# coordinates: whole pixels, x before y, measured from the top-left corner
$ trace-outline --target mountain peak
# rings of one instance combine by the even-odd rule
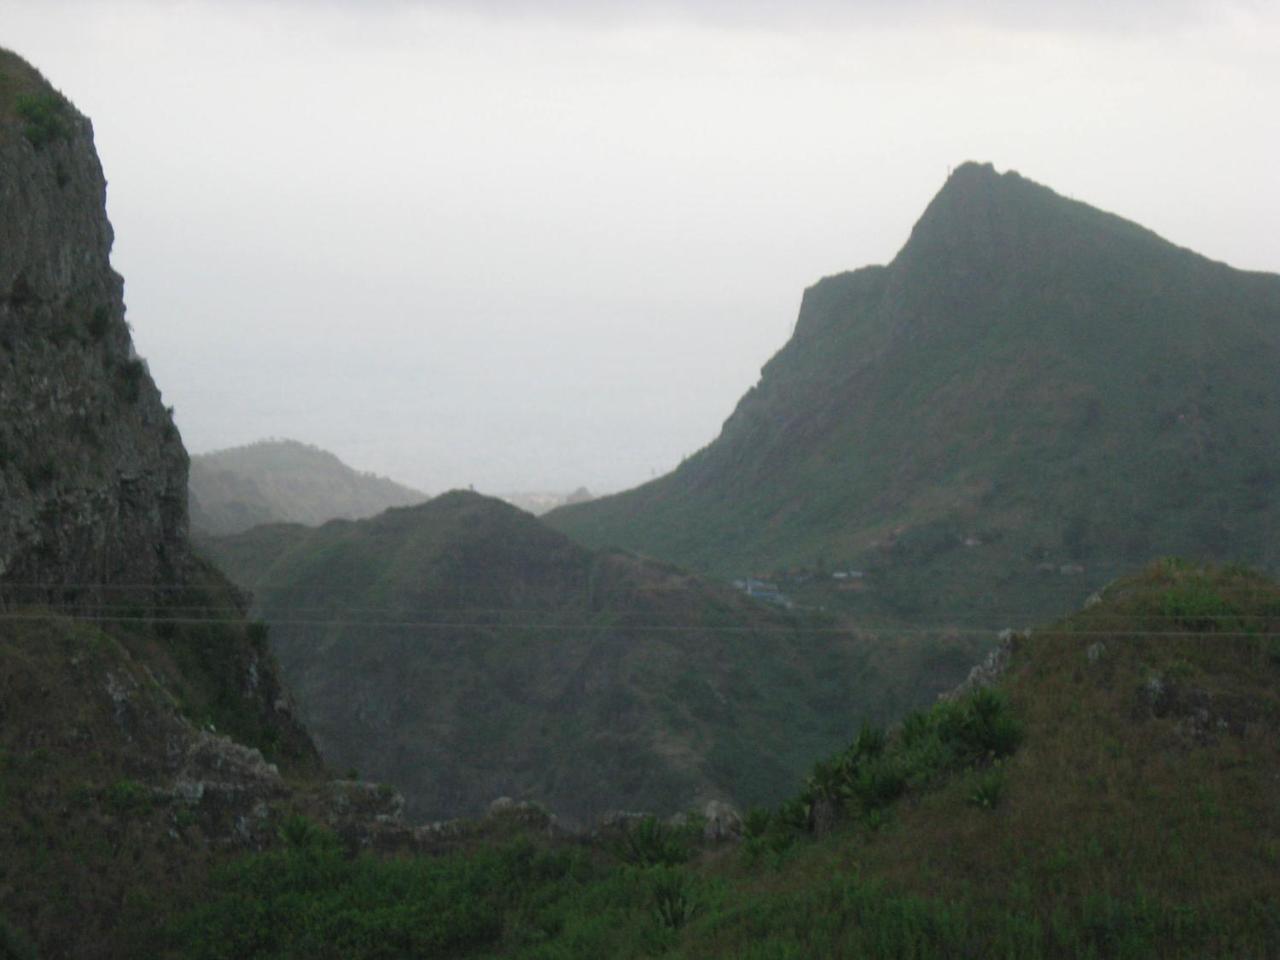
[[[1018,275],[1031,282],[1044,271],[1082,267],[1086,262],[1101,269],[1103,260],[1116,266],[1129,260],[1188,256],[1187,252],[1137,224],[1058,193],[1011,170],[1000,174],[991,163],[965,162],[955,169],[914,226],[908,241],[894,262],[914,274],[917,267],[948,277],[950,281]]]
[[[990,163],[966,162],[952,171],[943,187],[930,203],[913,229],[904,253],[930,257],[949,256],[962,251],[999,251],[1014,248],[1025,236],[1029,224],[1038,221],[1055,203],[1070,203],[1047,188],[1028,181],[1012,170],[1000,175]]]
[[[851,569],[868,572],[856,591],[833,586],[830,606],[950,618],[972,603],[1002,617],[1012,607],[1049,615],[1068,608],[1075,584],[1096,587],[1121,570],[1160,553],[1276,565],[1276,505],[1267,485],[1280,473],[1280,457],[1258,438],[1274,435],[1280,420],[1280,396],[1274,374],[1280,355],[1280,276],[1242,273],[1181,248],[1134,223],[987,164],[959,166],[927,207],[899,255],[886,267],[834,276],[806,292],[792,339],[768,364],[715,441],[672,474],[635,491],[551,514],[552,524],[589,545],[612,544],[734,578],[748,571]]]
[[[1016,172],[1011,171],[1003,175],[997,172],[992,162],[965,161],[950,171],[944,190],[950,188],[961,189],[979,184],[995,184],[1004,176],[1021,179]]]
[[[262,523],[294,522],[315,525],[337,518],[353,519],[373,516],[388,508],[424,502],[427,495],[380,476],[354,469],[341,461],[335,454],[296,440],[274,439],[198,455],[191,459],[192,528],[213,535],[236,533]]]

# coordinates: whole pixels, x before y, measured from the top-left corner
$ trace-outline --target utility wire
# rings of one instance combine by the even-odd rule
[[[988,635],[997,632],[989,628],[937,626],[863,628],[835,627],[743,627],[687,624],[571,623],[506,622],[430,620],[388,620],[283,619],[270,621],[269,627],[366,628],[431,631],[440,630],[491,630],[497,628],[519,630],[542,630],[560,632],[623,632],[756,635],[775,634],[782,636],[811,635],[845,636],[874,639],[882,635]],[[45,622],[59,620],[96,623],[199,625],[245,625],[245,619],[172,616],[164,617],[24,612],[0,614],[0,622]],[[1064,634],[1083,637],[1139,636],[1172,638],[1189,637],[1220,639],[1268,639],[1280,637],[1280,631],[1220,631],[1174,630],[1080,629],[1060,628],[1040,629],[1039,634]]]
[[[126,601],[100,603],[68,601],[51,602],[10,598],[12,604],[53,611],[83,611],[88,607],[132,610],[142,606],[155,606],[175,614],[182,612],[193,616],[198,613],[238,615],[242,608],[231,604],[168,604],[160,605]],[[270,622],[281,622],[311,613],[340,613],[369,615],[390,618],[413,612],[416,608],[410,605],[386,606],[358,606],[327,604],[288,604],[263,608],[260,616]],[[1106,611],[1105,615],[1109,620],[1183,622],[1187,620],[1225,622],[1280,620],[1280,608],[1274,613],[1171,614]],[[421,604],[434,615],[464,614],[472,616],[489,614],[501,616],[511,615],[560,614],[561,608],[543,607],[501,607],[470,605],[438,606],[428,603]],[[1045,616],[1037,611],[992,611],[988,615],[1001,618],[999,626],[991,626],[995,630],[1009,628],[1009,621]],[[960,626],[985,628],[987,624],[944,619],[945,629]],[[784,616],[783,609],[761,603],[759,611]],[[594,612],[601,614],[620,613],[615,609],[605,608],[599,611],[584,610],[585,615]],[[793,617],[798,613],[820,613],[829,612],[809,608],[791,612]],[[777,630],[806,629],[837,629],[778,626]],[[675,626],[699,627],[697,624],[676,624]],[[840,611],[829,611],[832,616],[842,615]],[[766,629],[761,627],[744,629]]]

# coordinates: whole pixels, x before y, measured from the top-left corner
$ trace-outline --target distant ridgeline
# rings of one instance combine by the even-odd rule
[[[961,678],[991,636],[878,636],[840,631],[831,619],[814,613],[790,613],[668,566],[616,551],[589,551],[506,503],[469,492],[452,492],[424,504],[356,522],[334,521],[317,528],[277,524],[207,541],[204,546],[227,573],[257,596],[257,612],[270,623],[273,646],[309,729],[329,764],[391,782],[404,792],[410,817],[429,820],[478,813],[500,795],[541,802],[562,818],[581,823],[618,809],[670,813],[720,797],[742,804],[776,801],[792,790],[814,757],[839,747],[864,720],[887,722],[928,701]]]
[[[629,548],[726,579],[756,576],[807,583],[814,602],[919,621],[1027,622],[1068,609],[1120,573],[1162,554],[1280,566],[1280,308],[1280,276],[1235,270],[1168,243],[1145,229],[989,165],[965,164],[952,173],[893,262],[823,279],[806,291],[793,336],[739,403],[717,439],[670,474],[626,493],[552,511],[546,522],[591,546]],[[832,575],[852,568],[862,575],[856,584]]]
[[[389,508],[421,503],[427,495],[376,475],[355,471],[332,454],[316,447],[290,440],[264,440],[253,444],[195,456],[190,459],[191,527],[199,534],[234,534],[263,523],[293,522],[314,525],[333,519],[356,519],[371,516]]]

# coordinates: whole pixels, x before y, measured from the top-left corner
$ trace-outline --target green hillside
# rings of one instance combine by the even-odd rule
[[[1280,860],[1280,814],[1274,798],[1280,771],[1280,587],[1241,568],[1209,570],[1170,560],[1110,586],[1092,607],[1013,642],[1007,667],[995,685],[912,715],[887,735],[869,728],[814,772],[790,802],[748,814],[740,846],[699,842],[696,830],[644,821],[588,846],[533,837],[426,860],[350,858],[318,834],[276,853],[246,859],[216,878],[209,902],[171,927],[175,956],[301,958],[321,942],[348,958],[416,956],[555,958],[640,957],[830,960],[852,957],[901,958],[1265,958],[1280,955],[1280,910],[1275,879]]]
[[[668,813],[714,797],[749,803],[777,800],[815,757],[834,748],[865,720],[886,721],[927,700],[962,676],[990,635],[898,636],[847,632],[823,614],[786,611],[666,566],[615,551],[591,552],[504,502],[456,491],[426,503],[358,522],[334,521],[317,529],[272,525],[208,543],[211,556],[254,594],[288,683],[328,763],[389,782],[405,793],[409,815],[420,820],[479,813],[500,795],[539,802],[570,821],[586,821],[617,808]]]
[[[670,474],[629,492],[553,511],[546,521],[588,545],[625,547],[721,577],[798,568],[821,572],[850,567],[866,572],[864,591],[831,597],[853,609],[928,621],[969,617],[997,625],[1061,613],[1124,570],[1166,553],[1280,566],[1280,508],[1273,494],[1280,463],[1280,277],[1241,272],[1169,244],[1143,228],[991,167],[966,164],[954,172],[892,263],[827,278],[806,291],[793,336],[739,403],[717,439]]]
[[[383,477],[354,470],[327,451],[292,440],[269,440],[191,457],[189,480],[192,528],[200,534],[234,534],[260,524],[289,522],[315,525],[336,518],[354,519],[371,516],[389,508],[423,502],[426,495]]]

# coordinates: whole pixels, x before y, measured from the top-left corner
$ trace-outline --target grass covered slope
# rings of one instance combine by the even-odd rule
[[[286,522],[317,524],[336,518],[354,519],[371,516],[389,508],[414,504],[428,499],[424,494],[379,476],[354,470],[329,452],[292,440],[270,440],[191,457],[190,482],[192,527],[197,533],[219,535],[241,532],[259,524]]]
[[[1021,728],[1021,746],[1004,760],[980,765],[896,804],[885,818],[855,807],[845,836],[809,848],[782,871],[788,885],[810,883],[826,871],[853,872],[897,897],[912,898],[918,934],[936,955],[951,955],[960,942],[984,956],[1273,956],[1280,947],[1280,904],[1275,897],[1275,875],[1280,863],[1280,814],[1273,797],[1280,770],[1280,587],[1243,569],[1208,569],[1167,561],[1106,588],[1100,603],[1017,642],[997,690]],[[845,884],[831,884],[826,891],[792,899],[824,933],[805,933],[805,919],[794,916],[777,936],[795,951],[760,955],[831,956],[842,935],[819,921],[823,900]]]
[[[210,902],[174,925],[170,946],[183,957],[301,957],[326,937],[348,958],[425,954],[460,957],[582,958],[609,957],[842,958],[1265,958],[1280,954],[1280,909],[1274,880],[1280,864],[1280,814],[1274,798],[1280,771],[1280,587],[1247,571],[1164,563],[1109,587],[1095,606],[1013,643],[1007,668],[995,686],[916,713],[889,734],[866,728],[848,748],[817,767],[795,800],[747,816],[744,842],[737,848],[699,846],[687,830],[647,822],[591,847],[550,845],[533,839],[428,861],[351,860],[318,835],[284,852],[244,860],[217,879]]]
[[[1280,276],[1240,272],[1173,245],[1140,227],[1012,174],[968,163],[954,171],[892,263],[827,278],[806,291],[793,337],[765,367],[714,441],[671,474],[631,491],[551,512],[547,522],[589,545],[623,547],[724,577],[799,567],[822,571],[853,566],[869,574],[855,608],[921,619],[974,613],[996,623],[1034,620],[1071,609],[1096,586],[1162,553],[1280,565],[1280,507],[1270,494],[1280,473],[1280,448],[1270,441],[1280,427]]]
[[[0,47],[0,125],[14,124],[26,139],[37,149],[54,140],[71,138],[78,118],[69,102],[32,66],[11,51]]]
[[[393,510],[366,521],[330,523],[314,530],[293,526],[264,527],[207,544],[214,558],[257,597],[258,612],[271,624],[273,645],[302,714],[327,761],[394,784],[405,793],[409,815],[434,819],[482,812],[499,795],[539,801],[561,816],[582,821],[619,808],[672,812],[695,802],[726,797],[740,804],[777,800],[812,759],[843,741],[862,721],[896,717],[961,677],[982,639],[882,638],[839,630],[830,619],[789,614],[673,568],[617,552],[591,552],[502,501],[456,491],[417,507]]]
[[[109,607],[52,609],[15,601],[15,588],[0,589],[0,920],[40,946],[43,956],[109,957],[147,955],[139,925],[164,901],[191,902],[213,862],[272,840],[275,827],[267,805],[287,809],[288,792],[277,771],[301,781],[317,781],[323,772],[312,742],[290,713],[262,629],[243,621],[236,593],[216,571],[198,568],[182,590],[119,595]]]

